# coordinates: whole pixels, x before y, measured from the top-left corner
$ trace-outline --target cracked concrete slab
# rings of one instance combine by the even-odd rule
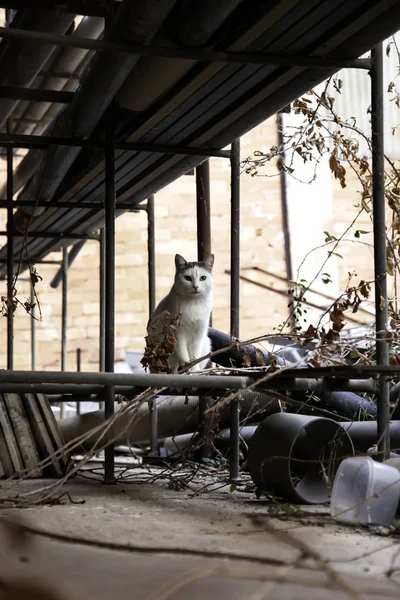
[[[183,490],[177,491],[153,484],[105,486],[101,483],[77,478],[67,483],[61,490],[69,493],[73,503],[64,496],[65,503],[21,509],[9,507],[1,510],[2,517],[22,515],[27,524],[50,535],[32,536],[32,544],[25,550],[9,543],[1,531],[0,562],[0,577],[20,574],[44,578],[76,593],[98,598],[211,598],[215,597],[238,598],[320,598],[328,593],[330,597],[398,597],[399,579],[386,577],[387,570],[397,561],[400,550],[398,536],[381,537],[361,528],[352,528],[335,523],[330,519],[327,507],[301,507],[294,515],[288,515],[278,506],[256,499],[253,495],[222,490],[198,496]],[[15,488],[20,494],[44,485],[44,481],[30,482],[19,483]],[[307,547],[320,558],[319,564],[303,551]],[[67,537],[63,540],[51,539],[51,533]]]

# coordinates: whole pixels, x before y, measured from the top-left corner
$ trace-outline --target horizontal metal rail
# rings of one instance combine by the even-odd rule
[[[47,149],[49,145],[54,145],[105,149],[105,141],[97,140],[83,139],[71,137],[59,137],[35,135],[7,133],[0,133],[0,146],[6,146],[11,144],[15,147],[22,148],[28,148]],[[135,142],[115,142],[115,149],[136,152],[158,153],[163,154],[201,156],[223,158],[230,158],[230,151],[204,148],[199,148],[191,146],[171,146],[159,144]]]
[[[57,208],[104,210],[104,203],[93,201],[95,202],[53,201],[36,201],[38,202],[27,200],[13,200],[13,207],[34,207]],[[135,206],[134,204],[126,202],[120,203],[116,202],[116,210],[132,210],[139,211],[146,210],[146,206],[140,205]],[[7,200],[0,199],[0,208],[7,208]]]
[[[290,300],[294,305],[297,301],[302,304],[316,309],[322,312],[326,312],[330,308],[325,306],[325,307],[307,300],[304,298],[298,301],[293,298],[293,296],[289,295],[288,291],[284,290],[277,289],[264,283],[254,280],[244,275],[240,275],[241,280],[254,285],[263,289],[274,293],[282,296]],[[350,315],[346,315],[346,319],[360,325],[364,325],[366,323]],[[230,270],[225,269],[225,273],[230,275]],[[370,318],[373,318],[371,314],[369,313]],[[312,293],[312,290],[309,291]],[[289,307],[291,306],[289,303]]]
[[[249,377],[235,376],[210,376],[187,374],[132,374],[101,372],[80,372],[38,371],[34,372],[3,370],[0,374],[0,384],[23,383],[64,383],[68,384],[79,383],[98,385],[118,385],[161,388],[166,387],[187,387],[225,389],[242,389],[251,384],[253,380]]]
[[[272,54],[237,52],[159,47],[151,45],[146,46],[132,43],[123,44],[74,36],[66,36],[34,31],[30,31],[14,28],[0,27],[0,37],[14,40],[40,43],[102,51],[148,56],[163,57],[175,59],[184,59],[193,61],[264,65],[273,64],[279,66],[286,66],[329,69],[354,68],[371,69],[371,59],[338,58],[295,55],[288,56]]]
[[[266,376],[265,372],[258,373],[249,369],[243,369],[236,375],[220,375],[168,374],[135,374],[80,372],[71,372],[61,373],[57,371],[48,371],[40,372],[0,370],[0,383],[14,382],[73,383],[83,383],[103,385],[112,383],[119,385],[161,387],[188,385],[190,387],[213,387],[221,389],[232,387],[232,389],[240,388],[251,383],[256,378]],[[378,376],[384,374],[390,377],[400,377],[400,366],[394,365],[341,365],[339,366],[313,367],[299,367],[287,368],[273,373],[273,378],[294,379],[320,378],[361,379]],[[271,384],[271,378],[267,385]]]
[[[62,240],[63,239],[75,239],[80,240],[84,239],[93,240],[98,240],[99,236],[95,234],[78,234],[66,232],[60,233],[56,232],[52,232],[30,231],[23,233],[19,231],[14,231],[13,233],[14,237],[26,237],[50,239]],[[0,231],[0,236],[7,236],[7,231]]]
[[[54,0],[35,0],[34,6],[35,10],[46,9],[54,9],[55,7],[59,10],[63,10],[81,15],[103,17],[106,15],[106,9],[99,0],[66,0],[62,2],[58,0],[55,3]],[[1,2],[0,3],[0,8],[9,8],[19,10],[32,7],[32,0],[10,0]]]
[[[39,89],[35,89],[12,86],[0,86],[0,98],[4,98],[18,100],[35,101],[40,102],[59,103],[66,104],[70,102],[74,96],[74,92],[73,92]]]
[[[324,379],[320,380],[312,379],[286,379],[279,377],[275,377],[262,384],[256,389],[265,391],[272,390],[284,392],[293,391],[313,392],[318,393],[322,392],[337,391],[368,392],[374,395],[377,391],[377,385],[373,379],[347,380]],[[55,394],[74,394],[74,399],[82,396],[82,401],[99,401],[95,398],[103,394],[105,385],[96,385],[64,383],[0,383],[0,393],[32,393]],[[143,391],[146,387],[142,386],[116,385],[115,393],[131,398]],[[216,388],[208,386],[209,375],[206,379],[207,387],[201,389],[201,395],[216,395]],[[170,387],[160,395],[167,396],[181,396],[183,392]],[[191,390],[191,395],[196,396],[200,393],[197,387],[190,386]],[[226,389],[232,389],[232,386],[226,386]],[[185,388],[190,387],[185,384]]]

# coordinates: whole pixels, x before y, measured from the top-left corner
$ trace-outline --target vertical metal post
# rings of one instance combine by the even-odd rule
[[[77,348],[76,351],[76,366],[77,372],[80,372],[81,370],[81,348]],[[81,404],[78,400],[78,402],[76,402],[76,410],[78,415],[81,414]]]
[[[147,201],[147,231],[148,235],[147,239],[148,261],[148,290],[149,312],[149,318],[155,309],[156,297],[155,265],[155,225],[154,202],[154,195],[151,195]]]
[[[113,108],[111,105],[106,116],[105,135],[106,142],[105,153],[105,372],[114,372],[115,352],[115,161]],[[105,462],[104,483],[109,484],[115,483],[114,472],[114,445],[109,445],[105,450]],[[106,385],[105,390],[105,405],[104,410],[106,420],[114,415],[114,385]]]
[[[61,370],[64,371],[66,370],[67,362],[67,308],[68,286],[68,250],[66,246],[62,250],[62,307],[61,338]]]
[[[210,164],[208,159],[196,168],[196,204],[197,226],[197,239],[198,261],[202,261],[207,256],[211,255],[211,221]],[[201,458],[205,458],[210,457],[213,453],[213,445],[211,440],[212,420],[212,413],[206,414],[206,410],[211,406],[211,398],[200,394],[199,399],[199,435],[201,444],[199,454]]]
[[[155,225],[154,202],[154,194],[147,199],[147,239],[148,261],[148,292],[149,314],[149,318],[155,309],[156,297],[155,264]],[[158,456],[158,416],[157,397],[149,403],[150,421],[150,452],[151,456]]]
[[[67,247],[63,247],[62,252],[62,317],[61,328],[61,371],[65,371],[67,366],[67,309],[68,287],[68,251]],[[64,418],[65,414],[65,403],[60,403],[60,418]]]
[[[99,285],[100,289],[99,316],[99,370],[104,373],[105,369],[105,296],[106,292],[105,263],[105,230],[103,227],[100,231],[99,254]]]
[[[13,203],[13,195],[14,191],[13,178],[13,147],[7,144],[7,297],[8,301],[7,314],[7,369],[13,369],[14,363],[14,311],[13,307],[14,289],[14,242]]]
[[[230,246],[231,258],[230,315],[230,332],[232,337],[239,338],[240,280],[240,140],[236,139],[231,146],[231,233]],[[238,398],[231,402],[230,409],[230,479],[233,483],[238,479],[239,473],[239,452],[240,438],[239,434],[240,416],[240,402]]]
[[[197,222],[197,236],[198,260],[201,261],[207,256],[211,254],[211,226],[210,203],[210,169],[209,160],[207,160],[196,168],[196,200]]]
[[[376,332],[376,365],[387,365],[389,361],[389,348],[386,340],[388,315],[387,282],[386,230],[385,215],[385,188],[384,165],[384,113],[383,102],[384,96],[383,73],[383,47],[380,43],[372,51],[371,86],[371,98],[372,116],[371,120],[373,203],[374,255],[375,297]],[[387,377],[380,376],[379,381],[380,387],[377,405],[378,450],[380,459],[384,460],[389,457],[390,449],[390,432],[389,385]]]
[[[280,169],[281,210],[282,218],[282,225],[284,237],[284,248],[286,272],[286,277],[289,282],[293,279],[291,245],[287,201],[286,178],[285,169]],[[282,147],[284,142],[283,135],[283,122],[282,113],[278,113],[276,117],[277,129],[278,147]],[[292,332],[295,332],[295,328],[296,324],[294,312],[290,307],[290,314],[289,318]],[[284,152],[281,153],[282,159],[284,159]]]
[[[36,310],[34,305],[31,310],[31,324],[30,322],[31,328],[31,367],[32,371],[36,371]],[[34,286],[31,280],[30,285],[31,304],[35,304],[35,295]]]

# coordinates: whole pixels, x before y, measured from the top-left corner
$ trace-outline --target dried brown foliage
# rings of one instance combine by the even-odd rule
[[[169,357],[173,354],[176,343],[176,330],[181,324],[181,319],[180,315],[171,315],[168,311],[164,311],[150,320],[147,327],[146,345],[143,357],[141,361],[143,366],[153,373],[170,373],[171,369],[169,363]]]

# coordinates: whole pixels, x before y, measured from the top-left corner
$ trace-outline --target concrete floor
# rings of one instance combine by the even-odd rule
[[[65,593],[67,598],[128,599],[152,599],[219,598],[260,600],[266,598],[308,599],[333,598],[399,598],[400,576],[386,577],[387,570],[394,565],[400,567],[400,539],[397,535],[383,536],[363,529],[341,526],[331,521],[327,507],[301,507],[295,515],[286,515],[285,510],[248,494],[224,489],[197,496],[185,490],[175,491],[162,484],[120,484],[110,487],[97,482],[76,478],[66,484],[58,494],[68,491],[71,497],[63,496],[63,504],[43,505],[21,509],[3,502],[0,517],[18,517],[43,533],[29,535],[29,544],[21,544],[0,527],[0,581],[21,576],[43,581]],[[22,482],[8,491],[1,490],[0,495],[23,494],[43,486],[46,482]]]

